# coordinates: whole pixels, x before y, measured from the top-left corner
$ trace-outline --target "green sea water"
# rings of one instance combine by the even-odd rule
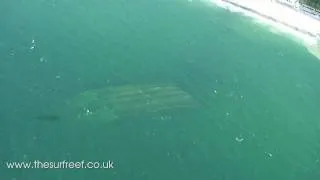
[[[249,19],[216,7],[205,1],[167,0],[141,0],[133,1],[119,0],[115,1],[107,0],[76,1],[68,0],[5,0],[0,2],[0,180],[98,180],[102,179],[129,180],[261,180],[315,180],[320,178],[320,120],[319,116],[320,100],[320,61],[309,53],[304,47],[293,40],[270,32],[267,28],[258,25]],[[200,108],[192,110],[161,112],[148,116],[121,117],[112,122],[74,121],[69,119],[72,115],[65,102],[80,93],[93,89],[131,85],[154,84],[176,84],[200,104]],[[35,160],[51,162],[66,161],[114,161],[114,169],[8,169],[6,162],[30,162]]]

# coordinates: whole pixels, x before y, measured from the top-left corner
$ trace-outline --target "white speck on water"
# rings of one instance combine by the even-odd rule
[[[270,158],[274,157],[272,156],[274,155],[269,152],[265,152],[268,157]]]
[[[226,112],[226,116],[230,116],[230,113],[228,112]]]
[[[226,95],[228,97],[233,97],[234,96],[234,92],[231,92]]]
[[[54,77],[57,79],[60,79],[61,77],[62,76],[58,75]]]
[[[31,45],[32,44],[30,48],[30,50],[33,50],[35,47],[36,46],[35,39],[32,39]]]
[[[40,60],[40,62],[48,62],[46,61],[48,60],[43,57],[41,57]]]
[[[150,104],[150,100],[147,100],[146,103],[148,106]]]
[[[163,115],[165,116],[161,116],[160,119],[164,121],[164,120],[168,120],[172,119],[172,116],[168,115]]]
[[[252,137],[255,137],[256,136],[254,132],[252,132],[250,133]]]
[[[27,159],[28,157],[25,153],[23,156],[23,159]]]
[[[244,141],[244,138],[240,136],[239,137],[235,137],[235,140],[240,143]]]
[[[86,110],[85,108],[85,113],[87,116],[92,114],[92,111],[91,110],[87,108]]]
[[[15,51],[14,50],[10,50],[10,56],[14,56],[15,55]]]
[[[213,91],[215,95],[216,94],[219,92],[216,90]]]

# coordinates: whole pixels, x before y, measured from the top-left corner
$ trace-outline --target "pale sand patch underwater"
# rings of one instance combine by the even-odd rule
[[[170,111],[180,109],[193,109],[199,106],[199,104],[191,95],[184,91],[174,84],[151,84],[143,85],[127,85],[106,87],[98,89],[94,89],[83,92],[77,95],[66,103],[69,109],[73,110],[75,118],[79,120],[102,121],[109,122],[124,116],[128,117],[139,116],[146,114],[158,114],[162,112]]]

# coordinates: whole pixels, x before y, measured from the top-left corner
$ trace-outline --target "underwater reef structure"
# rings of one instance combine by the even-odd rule
[[[76,119],[99,121],[113,121],[121,117],[126,117],[139,116],[154,113],[159,113],[169,111],[175,111],[178,109],[186,109],[195,108],[200,105],[195,101],[191,95],[181,89],[177,85],[171,84],[154,84],[150,85],[134,85],[112,86],[99,89],[88,90],[77,95],[66,104],[73,110],[76,115]]]

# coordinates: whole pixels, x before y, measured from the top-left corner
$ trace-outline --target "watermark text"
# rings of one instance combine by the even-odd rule
[[[19,162],[15,161],[9,162],[5,162],[5,166],[10,169],[113,169],[115,166],[114,162],[110,160],[108,161],[101,162],[97,161],[87,161],[83,160],[81,161],[68,161],[64,160],[62,161],[45,161],[36,160],[32,161],[25,161]]]

